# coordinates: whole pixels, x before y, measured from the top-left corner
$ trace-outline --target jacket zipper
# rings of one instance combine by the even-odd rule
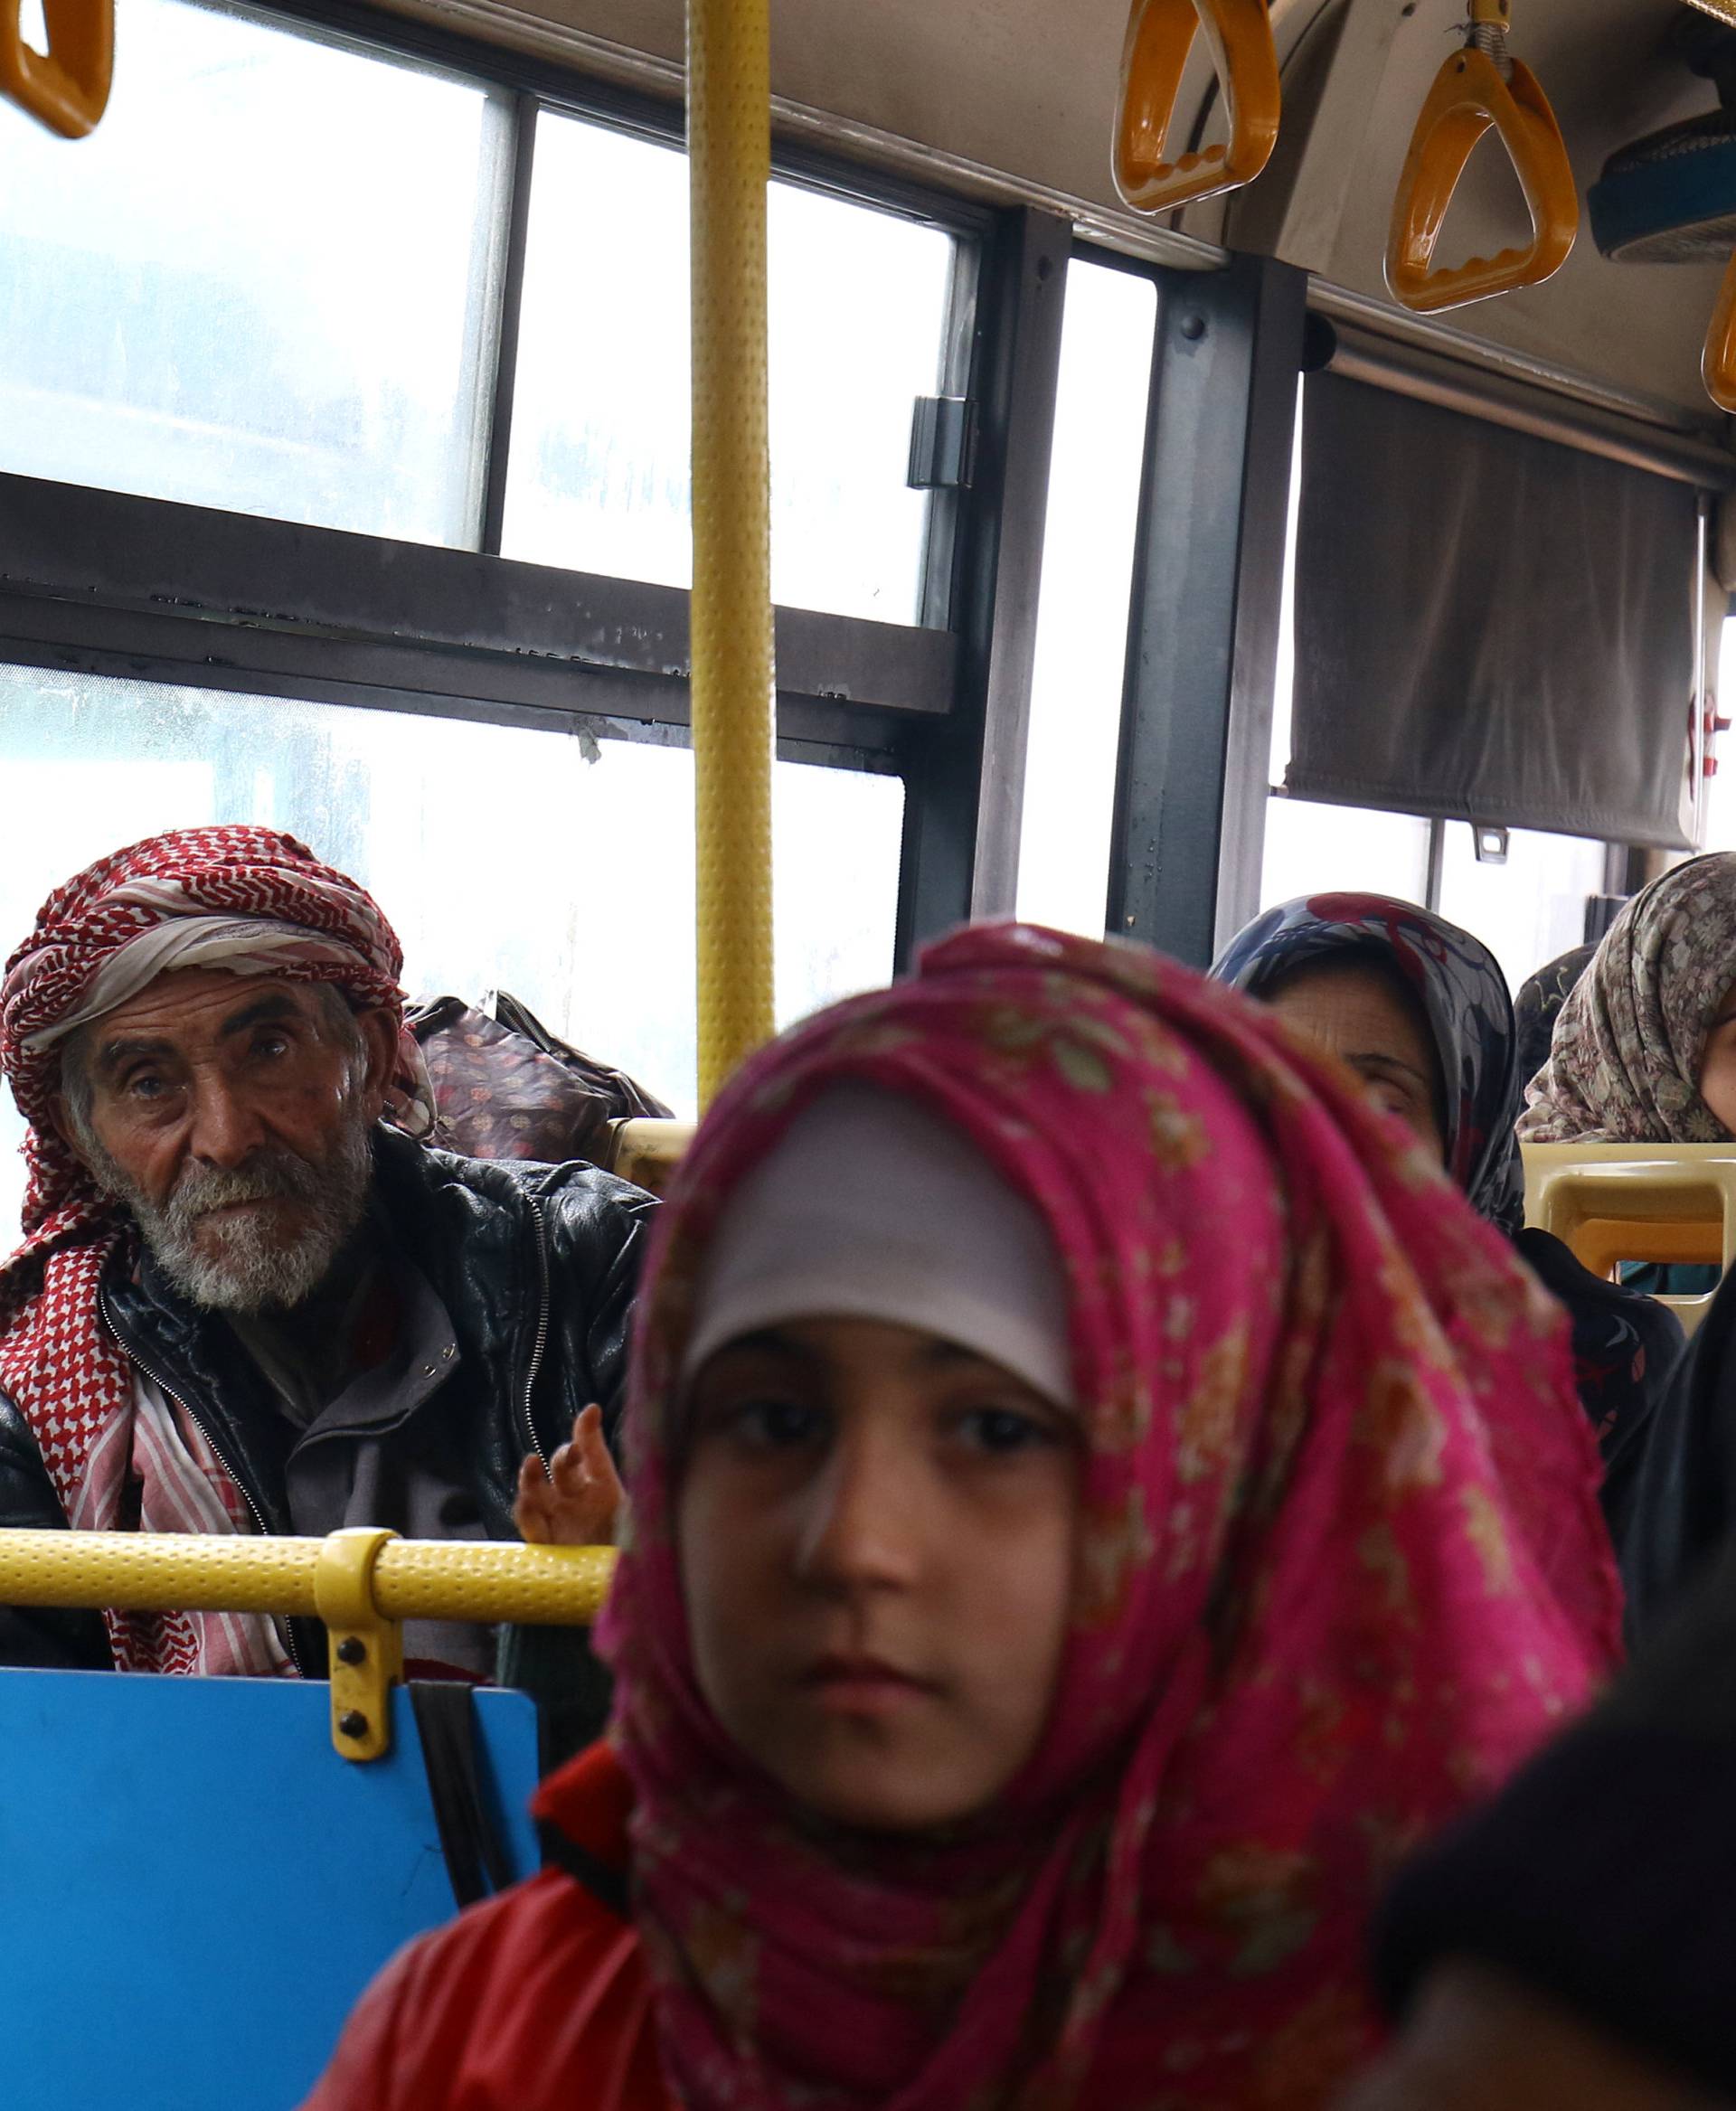
[[[241,1494],[260,1537],[274,1537],[244,1480],[227,1457],[202,1417],[123,1341],[109,1315],[105,1295],[99,1293],[99,1306],[103,1324],[119,1352],[188,1417]],[[290,1620],[274,1620],[297,1676],[307,1676],[296,1643]]]
[[[536,1202],[526,1196],[535,1230],[539,1285],[539,1310],[537,1326],[521,1404],[525,1432],[531,1445],[544,1465],[545,1472],[550,1471],[550,1459],[537,1437],[532,1410],[533,1391],[545,1351],[550,1318],[550,1273],[543,1213]]]

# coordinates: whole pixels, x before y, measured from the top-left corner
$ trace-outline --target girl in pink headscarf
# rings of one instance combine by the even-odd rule
[[[709,1115],[663,1218],[637,1349],[628,1540],[600,1635],[618,1682],[611,1738],[545,1786],[541,1802],[569,1861],[405,1952],[366,1997],[312,2106],[416,2111],[1212,2111],[1323,2104],[1374,2042],[1361,1955],[1368,1910],[1404,1853],[1506,1774],[1581,1701],[1615,1651],[1617,1591],[1594,1502],[1595,1462],[1556,1313],[1415,1141],[1266,1013],[1154,956],[1015,928],[966,931],[929,952],[915,980],[824,1013],[750,1064]]]

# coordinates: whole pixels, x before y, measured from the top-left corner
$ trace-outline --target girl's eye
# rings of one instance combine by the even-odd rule
[[[1048,1423],[1023,1411],[1008,1408],[988,1407],[971,1410],[959,1418],[958,1428],[971,1445],[984,1452],[1002,1455],[1059,1443],[1060,1436]]]
[[[791,1400],[769,1399],[742,1402],[730,1410],[724,1419],[731,1433],[751,1448],[768,1451],[792,1449],[813,1441],[818,1433],[822,1418],[816,1410]]]

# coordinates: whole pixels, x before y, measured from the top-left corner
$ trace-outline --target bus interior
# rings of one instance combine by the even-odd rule
[[[1387,893],[1439,910],[1492,947],[1511,984],[1607,928],[1621,902],[1676,858],[1736,845],[1736,778],[1718,698],[1736,693],[1736,0],[776,0],[772,12],[769,352],[777,759],[772,790],[777,1023],[885,981],[962,920],[1005,917],[1145,941],[1201,968],[1261,908],[1307,892]],[[4,78],[113,4],[113,87],[94,126],[0,102],[0,920],[19,934],[51,886],[119,843],[216,820],[284,827],[365,883],[398,922],[414,996],[511,994],[558,1035],[637,1078],[684,1123],[695,1116],[688,236],[682,0],[58,0],[14,2]],[[0,1213],[18,1216],[22,1119],[0,1108]]]

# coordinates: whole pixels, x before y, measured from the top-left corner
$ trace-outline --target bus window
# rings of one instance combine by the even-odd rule
[[[1538,966],[1583,941],[1587,900],[1604,893],[1608,849],[1603,841],[1516,829],[1509,832],[1505,863],[1478,862],[1469,823],[1292,798],[1281,793],[1291,754],[1297,532],[1303,457],[1299,400],[1276,685],[1260,907],[1263,908],[1311,892],[1380,892],[1429,907],[1476,935],[1494,952],[1514,991]]]
[[[7,950],[22,938],[48,891],[97,856],[161,829],[221,821],[268,823],[301,837],[376,893],[403,940],[411,994],[454,993],[474,1000],[498,985],[524,999],[552,1030],[638,1077],[688,1117],[694,1112],[693,759],[684,748],[0,665],[0,768],[8,789],[8,825],[0,860],[0,929]],[[785,760],[775,775],[777,994],[780,1023],[890,976],[904,793],[900,777]],[[22,1126],[7,1093],[0,1117],[0,1225],[14,1226],[23,1194]]]
[[[1054,437],[1052,446],[1024,787],[1017,907],[1026,919],[1099,938],[1104,932],[1135,545],[1156,312],[1156,287],[1150,278],[1080,258],[1069,265]]]
[[[118,88],[103,125],[74,152],[9,107],[0,110],[6,182],[0,188],[0,284],[5,287],[5,359],[0,361],[0,469],[408,540],[475,547],[480,521],[490,328],[509,146],[505,94],[311,33],[174,0],[131,0],[120,15]]]
[[[1294,621],[1297,522],[1301,491],[1303,394],[1298,388],[1273,718],[1260,908],[1315,892],[1367,891],[1426,904],[1430,831],[1427,822],[1412,815],[1291,799],[1280,794],[1290,759],[1295,654]]]
[[[547,111],[538,117],[502,552],[505,556],[681,587],[690,581],[687,163],[677,149]],[[929,499],[907,486],[912,402],[940,388],[955,241],[948,232],[787,183],[772,184],[769,209],[773,598],[784,604],[910,625],[921,619]]]
[[[1604,892],[1607,851],[1602,841],[1515,829],[1508,833],[1505,862],[1479,862],[1473,831],[1467,822],[1446,823],[1439,907],[1441,914],[1481,937],[1499,960],[1513,991],[1541,966],[1584,942],[1586,901]]]
[[[1416,816],[1272,796],[1268,803],[1260,906],[1264,908],[1303,895],[1318,892],[1377,892],[1421,904],[1426,903],[1429,838],[1429,823]]]

